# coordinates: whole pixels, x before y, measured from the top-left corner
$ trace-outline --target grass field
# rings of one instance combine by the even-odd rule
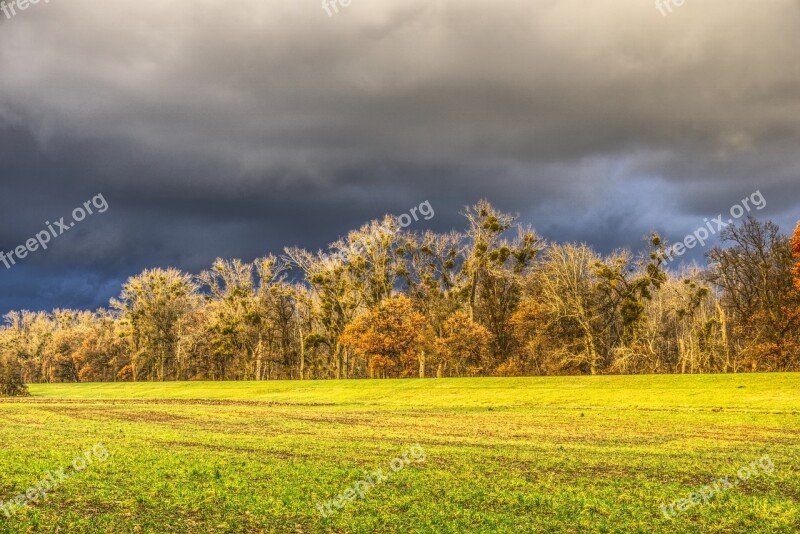
[[[0,532],[230,532],[382,532],[797,532],[800,520],[800,374],[755,375],[520,378],[385,381],[33,385],[30,399],[0,401],[0,500],[9,501],[52,471],[72,465],[75,457],[101,443],[110,456],[92,463],[8,519],[0,510]],[[660,503],[672,503],[729,474],[733,483],[738,469],[767,455],[774,464],[773,474],[760,473],[669,519],[660,511]],[[325,519],[314,506],[329,501],[378,468],[390,472],[390,462],[417,443],[425,450],[425,462],[414,461]]]

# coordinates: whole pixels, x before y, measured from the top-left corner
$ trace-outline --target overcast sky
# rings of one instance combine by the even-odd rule
[[[530,223],[549,240],[586,241],[605,253],[622,246],[640,248],[643,236],[654,229],[677,241],[758,189],[768,203],[756,216],[773,219],[788,231],[800,214],[800,0],[689,0],[663,17],[652,0],[356,0],[330,17],[318,0],[272,1],[54,0],[33,5],[9,18],[0,13],[0,250],[10,251],[90,199],[101,193],[109,205],[107,212],[94,214],[9,269],[0,263],[0,314],[12,309],[91,308],[105,305],[128,277],[146,267],[173,266],[197,273],[218,257],[250,259],[292,244],[318,249],[366,220],[388,213],[400,214],[428,199],[437,215],[414,226],[439,230],[462,227],[461,207],[483,197]]]

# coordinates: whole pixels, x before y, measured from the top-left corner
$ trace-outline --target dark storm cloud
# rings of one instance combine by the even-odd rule
[[[800,126],[800,3],[791,0],[690,2],[663,18],[651,2],[561,0],[557,2],[389,0],[356,3],[329,18],[318,2],[190,2],[72,0],[37,4],[9,20],[0,15],[0,248],[7,251],[34,235],[46,220],[66,214],[100,192],[111,206],[10,271],[0,267],[0,312],[16,307],[97,306],[118,291],[121,280],[145,267],[172,265],[197,272],[218,256],[251,258],[291,243],[317,249],[371,217],[403,212],[427,199],[436,207],[436,218],[424,224],[440,230],[461,226],[460,207],[483,196],[524,218],[550,239],[588,241],[606,252],[620,246],[639,247],[643,236],[655,229],[676,240],[756,190],[762,191],[769,205],[759,216],[771,217],[787,228],[797,216]]]

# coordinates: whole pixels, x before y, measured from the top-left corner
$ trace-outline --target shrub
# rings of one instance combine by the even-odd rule
[[[29,395],[27,386],[24,384],[22,376],[22,369],[16,358],[0,357],[0,397],[5,396],[25,396]]]
[[[518,361],[510,358],[498,366],[493,372],[494,376],[503,377],[510,377],[525,376],[525,371]]]

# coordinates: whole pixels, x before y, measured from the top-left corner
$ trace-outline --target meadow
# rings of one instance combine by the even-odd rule
[[[49,532],[258,533],[557,532],[797,532],[800,526],[800,374],[740,374],[736,375],[693,375],[391,380],[55,384],[30,386],[31,398],[0,401],[0,500],[7,502],[55,470],[73,465],[73,459],[101,443],[109,458],[92,463],[8,518],[0,510],[0,533]],[[378,469],[391,472],[390,462],[416,445],[425,450],[424,461],[413,462],[325,518],[317,508]],[[738,470],[767,455],[775,469],[769,474],[761,472],[668,519],[662,508],[727,475],[733,483]]]

